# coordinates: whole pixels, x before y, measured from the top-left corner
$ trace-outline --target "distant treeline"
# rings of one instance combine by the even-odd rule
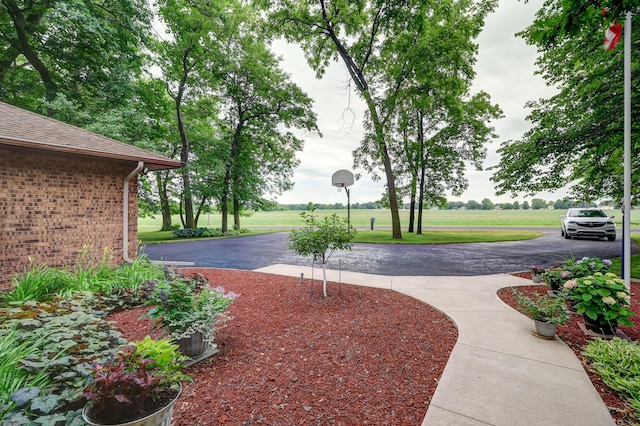
[[[380,202],[369,202],[367,203],[354,203],[350,205],[350,209],[380,209],[387,208]],[[279,204],[274,208],[277,210],[307,210],[308,204]],[[334,210],[347,209],[347,205],[340,203],[336,203],[334,204],[314,204],[317,210]]]
[[[434,208],[450,210],[492,210],[496,209],[503,210],[525,210],[554,209],[563,210],[572,207],[594,207],[613,208],[615,204],[611,201],[605,201],[598,204],[593,202],[589,203],[570,200],[563,200],[549,201],[538,198],[533,198],[531,202],[527,201],[520,202],[516,200],[512,202],[494,203],[489,199],[485,198],[480,203],[474,200],[470,200],[466,202],[460,201],[450,201],[442,206],[427,206],[427,208]],[[272,204],[267,206],[266,210],[307,210],[307,204]],[[351,204],[350,209],[379,209],[388,208],[380,201],[374,202]],[[336,203],[334,204],[315,204],[317,210],[338,210],[348,208],[344,203]],[[404,204],[402,208],[406,209],[410,208],[409,204]]]

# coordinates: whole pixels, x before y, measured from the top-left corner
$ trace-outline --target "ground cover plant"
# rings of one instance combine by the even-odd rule
[[[80,407],[75,404],[80,398],[87,376],[93,362],[102,362],[112,354],[117,346],[125,343],[119,331],[101,317],[94,295],[82,293],[70,299],[57,299],[47,302],[28,301],[24,302],[13,302],[0,306],[0,340],[6,345],[13,343],[13,350],[4,351],[0,361],[2,380],[0,395],[0,422],[4,425],[24,425],[36,420],[50,424],[81,424]]]
[[[70,268],[53,268],[43,264],[34,264],[21,275],[12,278],[13,290],[0,294],[0,340],[2,347],[0,358],[0,423],[4,425],[25,425],[37,420],[41,424],[83,424],[79,413],[83,403],[81,395],[93,363],[103,361],[114,353],[117,347],[126,342],[118,330],[103,319],[110,311],[141,305],[141,300],[136,290],[146,280],[165,276],[162,267],[150,263],[142,256],[130,265],[115,266],[110,263],[110,250],[104,251],[99,257],[93,254],[89,246],[80,250],[77,264]]]

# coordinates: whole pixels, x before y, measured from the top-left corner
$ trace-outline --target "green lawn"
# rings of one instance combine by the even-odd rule
[[[477,210],[425,210],[423,214],[423,227],[452,227],[482,226],[499,227],[521,227],[560,228],[560,217],[565,210],[491,210],[487,211]],[[251,212],[241,218],[241,228],[253,228],[257,227],[275,229],[299,226],[303,224],[300,217],[300,211],[288,211],[266,212]],[[351,222],[353,226],[361,228],[369,228],[371,223],[370,218],[375,218],[374,227],[387,227],[391,226],[390,210],[386,209],[373,210],[357,209],[351,209]],[[217,228],[221,226],[221,216],[217,214],[202,214],[197,226]],[[157,214],[156,218],[140,218],[138,222],[139,230],[148,230],[159,229],[161,224],[161,216]],[[347,209],[342,210],[316,210],[317,214],[321,216],[335,213],[343,217],[347,217]],[[409,210],[399,210],[403,232],[407,228],[409,220]],[[640,210],[633,210],[631,218],[633,224],[638,225],[640,221]],[[620,227],[622,216],[619,210],[612,210],[607,212],[615,217]],[[179,217],[175,216],[172,220],[176,224],[180,223]]]
[[[366,230],[362,230],[357,233],[353,241],[357,243],[426,244],[463,243],[483,242],[514,241],[531,239],[539,237],[543,233],[532,231],[488,231],[466,230],[427,230],[419,235],[412,233],[404,232],[402,240],[393,239],[390,230],[384,230],[375,231]]]

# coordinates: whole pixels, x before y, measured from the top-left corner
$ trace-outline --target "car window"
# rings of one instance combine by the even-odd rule
[[[604,211],[600,210],[578,210],[574,211],[571,211],[570,216],[577,217],[587,217],[594,218],[607,217],[606,213]]]

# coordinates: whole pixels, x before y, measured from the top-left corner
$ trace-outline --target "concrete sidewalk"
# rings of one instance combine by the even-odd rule
[[[504,304],[495,294],[498,289],[509,286],[528,285],[531,281],[505,274],[480,276],[429,277],[425,276],[385,276],[330,270],[326,273],[329,281],[395,290],[420,300],[446,313],[457,324],[459,336],[428,409],[423,425],[471,426],[476,425],[526,425],[601,426],[616,425],[573,351],[560,340],[550,341],[537,338],[532,335],[533,321]],[[322,269],[279,264],[258,269],[255,271],[297,277],[303,272],[306,279],[322,280]]]

